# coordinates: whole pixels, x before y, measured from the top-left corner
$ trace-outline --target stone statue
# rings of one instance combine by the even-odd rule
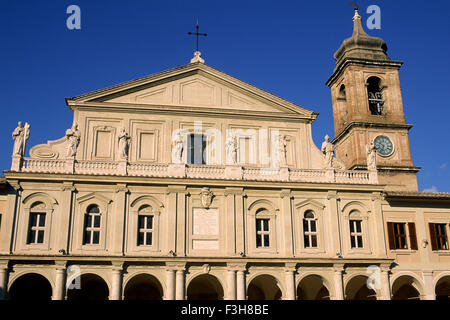
[[[81,134],[79,130],[78,129],[78,124],[75,122],[71,128],[67,130],[66,131],[67,148],[66,157],[69,158],[75,158],[80,140]]]
[[[127,132],[126,133],[125,128],[121,128],[119,133],[118,140],[119,154],[119,158],[123,160],[128,160],[129,142],[129,141],[131,138]]]
[[[280,135],[279,137],[278,144],[278,148],[279,164],[282,166],[286,166],[287,164],[287,140],[285,135]]]
[[[375,171],[377,170],[376,157],[376,148],[373,141],[372,142],[371,140],[370,145],[366,145],[367,163],[367,167],[369,171]]]
[[[182,162],[183,151],[184,147],[184,143],[182,135],[178,132],[176,136],[173,140],[172,145],[172,163],[177,164],[181,164]]]
[[[334,150],[334,145],[330,142],[329,141],[329,136],[327,135],[326,134],[324,142],[322,143],[321,150],[325,155],[324,166],[327,169],[332,169],[333,167],[333,157],[335,149]]]
[[[29,130],[30,126],[27,122],[24,127],[23,124],[20,120],[18,123],[18,127],[14,130],[12,134],[12,138],[14,141],[13,151],[13,155],[23,157],[25,152],[26,142],[28,140],[30,132]]]
[[[237,162],[237,145],[236,136],[232,134],[230,134],[227,139],[226,144],[226,153],[227,155],[228,163],[232,164],[236,164]]]

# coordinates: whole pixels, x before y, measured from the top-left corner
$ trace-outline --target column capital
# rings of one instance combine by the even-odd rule
[[[166,262],[166,271],[186,271],[186,263],[184,262]]]
[[[66,270],[67,268],[67,261],[63,260],[59,260],[55,261],[55,269],[58,270]]]
[[[327,200],[329,200],[334,199],[339,200],[340,198],[337,192],[338,191],[333,190],[329,190],[331,191],[328,191],[327,196]]]
[[[168,194],[175,193],[182,193],[186,194],[188,193],[187,188],[186,186],[181,185],[169,185],[166,190],[167,195]]]
[[[75,189],[73,181],[64,181],[61,186],[60,190],[64,192],[65,191],[72,191],[70,192],[76,191],[76,187]]]
[[[227,187],[226,189],[225,187],[224,194],[225,196],[232,195],[242,195],[244,194],[244,190],[243,188],[231,187]]]
[[[345,264],[343,263],[336,263],[334,264],[333,265],[333,270],[335,273],[339,272],[343,273],[345,270]]]
[[[0,269],[8,269],[9,265],[9,260],[0,260]]]
[[[241,271],[246,272],[247,270],[247,264],[245,263],[237,263],[233,262],[231,263],[227,263],[227,270],[230,271],[237,271],[235,272]]]
[[[422,271],[422,275],[425,277],[432,277],[434,272],[435,271],[426,270],[424,271]]]
[[[121,192],[128,193],[130,192],[127,186],[127,184],[117,184],[115,188],[115,192],[117,193]]]
[[[287,272],[295,272],[293,273],[297,272],[297,264],[295,263],[285,263],[284,271]]]
[[[123,271],[124,261],[112,261],[112,270],[115,271]]]
[[[290,197],[288,198],[292,197],[292,194],[291,189],[282,189],[280,192],[280,196],[281,198]]]

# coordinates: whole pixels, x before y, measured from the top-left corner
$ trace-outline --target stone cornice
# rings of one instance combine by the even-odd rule
[[[327,86],[331,87],[336,80],[341,74],[345,68],[349,65],[375,66],[378,67],[388,67],[398,69],[402,66],[403,62],[399,61],[385,60],[380,61],[380,60],[361,59],[355,58],[345,58],[337,64],[336,68],[335,68],[333,73],[330,77],[326,82]]]
[[[137,90],[138,88],[153,82],[162,81],[170,81],[170,78],[176,77],[185,74],[194,74],[199,73],[213,77],[219,81],[223,81],[249,94],[257,96],[273,104],[278,105],[295,113],[306,115],[312,117],[316,117],[317,113],[311,111],[273,94],[229,75],[219,70],[202,63],[191,63],[147,76],[91,92],[71,98],[66,98],[66,102],[69,106],[74,103],[105,99],[105,97],[110,96],[122,91],[128,91],[133,89]]]
[[[345,135],[353,128],[357,127],[362,128],[387,128],[404,129],[408,130],[412,128],[412,124],[392,123],[391,123],[369,122],[351,122],[330,142],[334,144],[335,144],[339,142],[343,137]]]
[[[298,190],[321,190],[338,189],[341,191],[384,191],[384,185],[361,184],[329,183],[330,182],[304,182],[262,181],[240,180],[206,179],[176,178],[146,177],[107,175],[94,175],[68,174],[46,173],[16,172],[5,171],[5,176],[9,179],[40,182],[44,181],[49,182],[72,181],[75,183],[87,183],[107,184],[126,183],[129,187],[135,183],[139,184],[165,186],[170,185],[183,187],[187,185],[198,186],[210,185],[216,187],[239,187],[243,188],[250,187],[274,188]],[[176,192],[184,192],[180,190]]]
[[[101,102],[69,102],[68,104],[72,110],[106,112],[110,111],[121,112],[146,113],[151,112],[157,114],[162,114],[179,115],[183,116],[187,115],[192,116],[223,118],[230,118],[249,119],[273,121],[273,120],[290,121],[297,121],[302,120],[305,122],[310,123],[314,121],[319,113],[313,113],[310,115],[304,115],[296,113],[278,112],[271,112],[252,110],[253,111],[222,108],[198,107],[192,106],[172,105],[141,104]]]
[[[205,257],[173,257],[169,263],[166,256],[116,256],[93,256],[95,255],[85,256],[69,255],[62,257],[47,255],[15,255],[13,254],[4,256],[0,254],[0,260],[8,260],[10,264],[16,261],[21,263],[28,262],[34,262],[52,261],[58,264],[58,261],[76,262],[92,261],[94,258],[97,263],[125,264],[130,263],[163,263],[168,267],[178,267],[182,268],[189,263],[205,263],[209,264],[216,263],[223,263],[245,267],[249,263],[292,264],[300,264],[303,266],[306,264],[347,265],[353,265],[382,264],[386,265],[395,261],[395,259],[383,258],[317,258],[271,257],[264,258],[254,257],[223,257],[219,256]]]

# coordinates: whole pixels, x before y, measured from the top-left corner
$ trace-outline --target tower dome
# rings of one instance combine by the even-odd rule
[[[340,65],[345,59],[372,60],[390,60],[387,54],[387,45],[383,39],[376,37],[369,36],[364,30],[362,26],[361,17],[358,12],[358,7],[355,7],[355,14],[353,18],[354,28],[352,36],[344,40],[339,49],[335,52],[334,57],[336,60],[336,65]]]

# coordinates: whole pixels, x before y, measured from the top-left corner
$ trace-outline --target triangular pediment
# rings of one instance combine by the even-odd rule
[[[253,111],[286,114],[295,114],[299,116],[314,119],[317,114],[311,111],[240,80],[202,63],[192,63],[190,64],[110,87],[92,92],[68,99],[69,104],[105,103],[115,105],[122,104],[131,105],[174,106],[201,107],[243,111]]]

